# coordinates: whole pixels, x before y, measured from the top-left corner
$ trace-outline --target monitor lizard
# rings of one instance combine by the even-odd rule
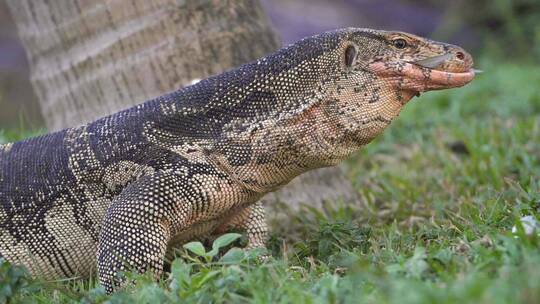
[[[335,165],[379,135],[398,115],[407,102],[422,92],[463,86],[475,77],[472,57],[460,47],[433,41],[407,33],[354,28],[346,28],[309,37],[258,60],[85,125],[21,141],[0,146],[0,255],[11,262],[25,265],[33,275],[49,279],[90,276],[97,271],[99,280],[109,293],[124,280],[118,274],[127,269],[160,275],[163,271],[164,258],[175,246],[203,236],[220,234],[235,228],[247,231],[248,248],[263,247],[267,234],[263,206],[257,202],[264,194],[278,189],[303,172],[322,167]]]

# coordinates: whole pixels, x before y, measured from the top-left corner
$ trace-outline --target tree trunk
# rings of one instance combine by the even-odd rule
[[[47,127],[52,131],[85,123],[187,85],[196,80],[213,75],[263,56],[279,48],[279,41],[257,0],[156,0],[152,1],[142,0],[121,1],[103,0],[56,0],[52,1],[8,0],[9,6],[28,56],[31,70],[31,80],[38,97]],[[294,208],[301,202],[322,206],[323,202],[338,199],[346,201],[356,201],[356,196],[349,182],[344,179],[343,174],[338,168],[329,168],[300,178],[278,193],[264,197],[268,201],[282,200]],[[266,204],[271,207],[278,204]]]
[[[155,0],[113,1],[57,0],[51,1],[9,0],[9,5],[30,61],[32,82],[39,99],[47,126],[51,131],[82,124],[103,116],[140,103],[169,91],[188,85],[194,79],[202,79],[262,56],[277,49],[279,42],[258,3],[250,0],[208,1]]]

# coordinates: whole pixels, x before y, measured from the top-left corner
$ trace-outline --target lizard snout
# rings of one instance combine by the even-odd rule
[[[460,47],[453,47],[448,53],[450,58],[442,64],[441,68],[437,68],[435,69],[453,73],[457,73],[466,72],[472,69],[474,63],[471,55]]]
[[[471,55],[461,48],[456,46],[454,46],[442,54],[433,56],[412,62],[417,65],[421,66],[425,68],[452,73],[458,73],[467,72],[472,69],[474,63]]]

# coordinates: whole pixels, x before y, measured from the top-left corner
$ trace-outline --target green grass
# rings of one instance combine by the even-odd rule
[[[185,252],[173,262],[171,272],[157,283],[144,276],[135,276],[136,285],[109,297],[93,281],[46,282],[29,279],[19,268],[3,264],[0,268],[0,299],[11,293],[13,302],[47,303],[52,302],[115,303],[132,302],[141,303],[170,302],[207,303],[211,302],[308,303],[540,303],[540,241],[538,236],[527,236],[520,231],[514,236],[510,231],[522,215],[538,215],[540,204],[540,66],[522,66],[485,61],[478,64],[486,71],[466,88],[429,93],[411,102],[396,122],[379,138],[346,163],[348,175],[364,202],[361,206],[346,206],[339,204],[323,212],[306,207],[295,215],[287,227],[276,225],[268,246],[274,257],[263,265],[252,255],[232,249],[222,258],[206,258]],[[22,135],[3,132],[0,136],[13,141]]]

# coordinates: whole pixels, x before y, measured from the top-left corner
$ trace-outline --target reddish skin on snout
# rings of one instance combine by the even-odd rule
[[[451,72],[427,68],[411,63],[402,63],[394,65],[390,65],[380,62],[370,64],[369,67],[375,74],[390,81],[394,80],[397,84],[399,82],[402,90],[417,92],[423,92],[431,90],[436,90],[460,87],[465,85],[474,79],[475,73],[472,67],[472,61],[463,67],[463,71]]]

